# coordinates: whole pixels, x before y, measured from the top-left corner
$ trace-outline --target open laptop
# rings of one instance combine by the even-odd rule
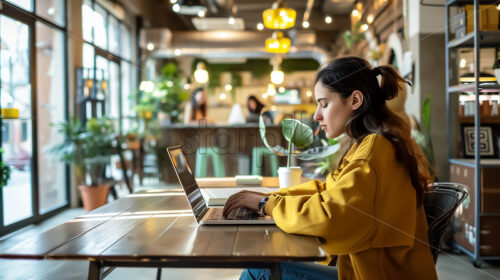
[[[186,156],[182,150],[182,146],[175,146],[173,147],[168,147],[167,150],[169,156],[180,183],[184,190],[191,208],[199,224],[212,225],[246,225],[269,224],[274,224],[274,220],[269,216],[262,217],[257,213],[246,208],[239,208],[233,211],[226,217],[222,217],[223,207],[217,207],[209,208],[207,206],[187,160]]]

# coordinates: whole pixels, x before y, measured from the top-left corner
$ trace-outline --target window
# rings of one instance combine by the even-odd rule
[[[33,1],[31,0],[7,0],[7,2],[10,2],[28,11],[32,12],[33,10]]]
[[[115,125],[118,132],[122,133],[127,132],[123,129],[129,127],[129,119],[133,114],[132,109],[134,105],[133,100],[129,99],[135,84],[133,81],[134,72],[132,70],[132,37],[130,29],[122,22],[95,1],[89,0],[84,0],[82,6],[82,15],[93,15],[83,19],[82,28],[83,35],[85,42],[83,46],[83,67],[89,69],[94,69],[95,75],[101,75],[105,81],[107,86],[104,93],[105,97],[105,111],[106,115],[115,120]],[[96,76],[97,81],[102,78]],[[91,17],[93,21],[88,20]]]
[[[65,26],[65,0],[42,0],[36,2],[36,14],[60,26]]]

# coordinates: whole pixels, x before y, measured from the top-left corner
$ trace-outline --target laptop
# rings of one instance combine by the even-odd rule
[[[250,225],[275,224],[273,219],[269,216],[262,217],[257,213],[247,208],[239,208],[234,210],[226,217],[222,217],[223,207],[208,207],[203,198],[202,193],[196,181],[186,157],[182,150],[182,146],[176,146],[172,147],[168,147],[167,151],[173,166],[175,172],[184,191],[188,201],[198,223],[205,225]]]

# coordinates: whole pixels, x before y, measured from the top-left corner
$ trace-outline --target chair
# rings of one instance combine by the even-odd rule
[[[468,187],[461,184],[444,182],[442,183],[434,183],[431,188],[424,193],[423,203],[428,224],[428,234],[429,242],[434,261],[436,263],[442,242],[446,232],[448,224],[456,209],[469,194]]]
[[[278,157],[275,153],[271,151],[266,147],[254,147],[252,151],[252,163],[251,174],[254,175],[262,175],[262,170],[263,160],[264,156],[265,156],[269,157],[271,169],[271,176],[275,177],[279,177],[277,171],[279,167],[278,161]]]
[[[225,172],[223,159],[220,152],[219,148],[215,147],[199,147],[196,152],[196,160],[195,177],[199,178],[200,177],[207,177],[207,166],[208,158],[211,157],[212,159],[214,173],[214,177],[225,177]]]

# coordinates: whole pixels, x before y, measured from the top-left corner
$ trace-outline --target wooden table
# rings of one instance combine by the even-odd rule
[[[271,267],[272,279],[281,279],[279,262],[317,261],[324,260],[326,256],[317,238],[287,234],[275,226],[199,226],[196,221],[188,205],[182,190],[154,190],[133,194],[110,203],[93,211],[10,247],[1,249],[0,258],[29,259],[89,260],[88,279],[102,279],[116,267],[207,267],[216,268]]]

